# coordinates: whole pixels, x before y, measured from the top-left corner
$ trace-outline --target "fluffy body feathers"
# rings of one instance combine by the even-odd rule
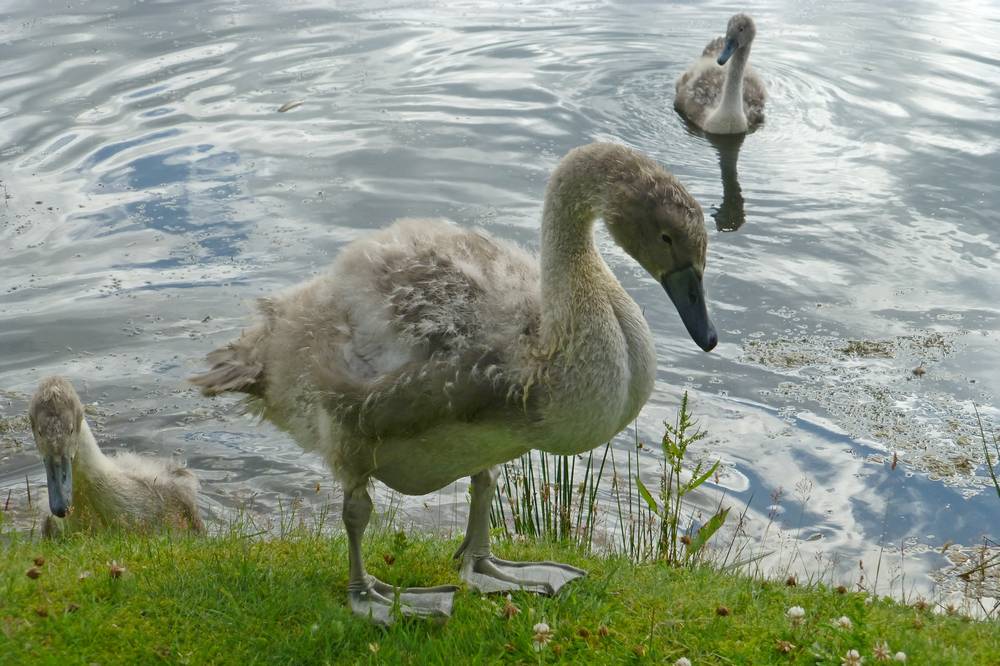
[[[674,178],[646,157],[618,145],[594,144],[571,152],[551,177],[543,215],[541,261],[509,242],[439,220],[403,220],[346,246],[325,274],[261,303],[259,319],[241,338],[210,354],[211,370],[191,380],[208,395],[235,390],[248,393],[251,408],[292,434],[302,447],[322,452],[347,488],[373,475],[403,493],[422,494],[511,459],[532,448],[566,454],[586,451],[612,437],[635,417],[654,387],[655,359],[650,331],[637,305],[621,287],[593,245],[592,222],[601,215],[617,241],[655,275],[669,270],[675,253],[704,270],[705,236],[700,207]],[[674,237],[675,248],[665,247],[660,235],[667,228]]]

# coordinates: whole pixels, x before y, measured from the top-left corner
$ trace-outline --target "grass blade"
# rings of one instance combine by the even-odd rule
[[[635,479],[640,494],[649,506],[652,511],[658,515],[660,515],[660,510],[657,502],[641,480],[637,474]]]
[[[692,539],[687,548],[687,553],[689,557],[697,554],[708,541],[724,524],[729,512],[728,507],[713,515],[698,531]]]

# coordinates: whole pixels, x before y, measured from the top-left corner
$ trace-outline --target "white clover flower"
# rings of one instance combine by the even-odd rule
[[[833,621],[834,626],[838,628],[845,629],[853,629],[853,624],[849,617],[845,616],[841,616],[841,617]]]
[[[692,662],[686,657],[680,657],[674,662],[674,666],[692,666]]]
[[[805,616],[805,610],[799,606],[792,606],[786,611],[786,615],[793,625],[797,625],[801,623]]]
[[[891,659],[891,652],[886,641],[876,642],[873,648],[873,655],[877,661],[887,661]]]
[[[907,657],[905,653],[901,651],[898,651],[894,656],[894,660],[898,662],[905,662],[907,661]]]
[[[551,640],[553,633],[548,624],[543,621],[534,625],[533,629],[535,633],[533,637],[533,643],[535,651],[539,651]]]
[[[842,659],[842,666],[860,666],[863,662],[863,658],[856,649],[850,649]]]
[[[513,603],[511,594],[507,594],[503,608],[498,610],[499,614],[503,617],[510,619],[520,613],[520,608]]]

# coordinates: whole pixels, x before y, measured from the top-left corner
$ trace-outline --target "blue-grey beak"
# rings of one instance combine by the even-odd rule
[[[701,276],[691,266],[666,275],[662,278],[661,283],[677,310],[690,336],[706,352],[710,351],[716,346],[718,339],[716,331],[708,316]]]
[[[725,42],[724,48],[718,57],[717,62],[719,66],[725,65],[737,48],[736,40],[732,38],[728,38]]]
[[[47,456],[44,460],[47,478],[47,484],[50,510],[53,515],[62,518],[66,516],[72,503],[72,468],[70,459],[66,456],[61,456],[57,459]]]

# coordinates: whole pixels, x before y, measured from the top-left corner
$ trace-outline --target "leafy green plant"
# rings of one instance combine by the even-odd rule
[[[685,563],[696,557],[715,533],[722,527],[728,516],[729,508],[722,508],[713,515],[693,534],[684,528],[682,522],[682,509],[684,497],[706,482],[718,469],[721,461],[717,461],[706,469],[704,463],[698,461],[687,480],[682,480],[685,460],[689,446],[705,438],[706,433],[698,428],[692,419],[688,407],[688,396],[685,392],[677,419],[673,425],[666,423],[661,445],[664,458],[664,472],[660,475],[659,502],[648,489],[637,473],[635,480],[639,493],[650,509],[659,519],[660,532],[657,544],[657,557],[673,564]]]

